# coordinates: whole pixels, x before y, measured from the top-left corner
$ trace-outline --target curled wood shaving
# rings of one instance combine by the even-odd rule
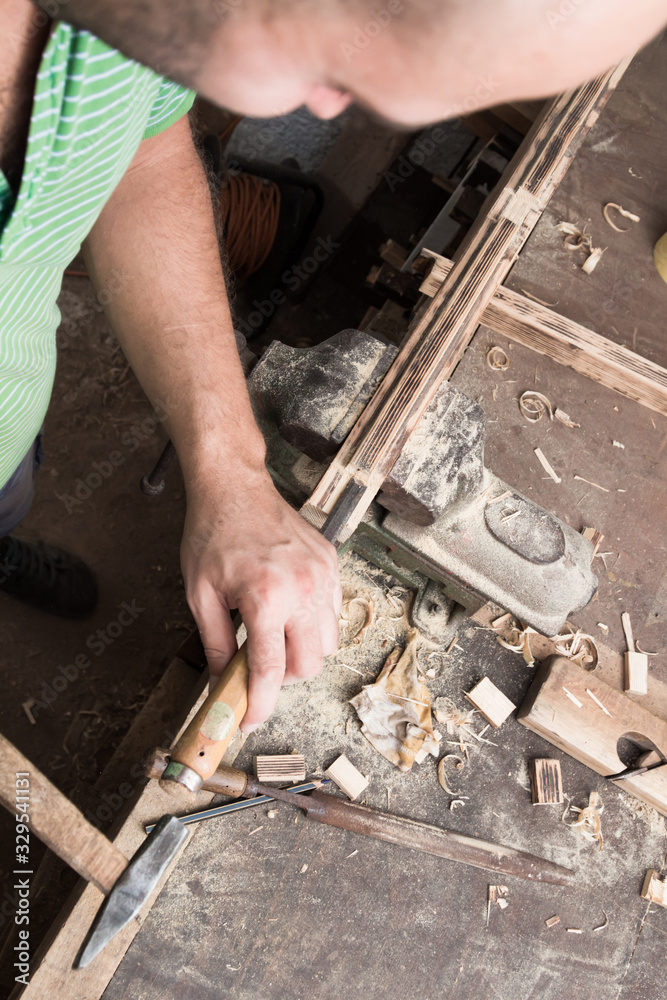
[[[525,419],[532,423],[538,422],[546,412],[552,421],[554,415],[550,402],[544,394],[534,390],[528,390],[523,393],[519,399],[519,407],[521,412]]]
[[[487,366],[493,370],[500,371],[506,371],[509,367],[509,357],[503,349],[497,346],[493,346],[487,351],[486,358]]]
[[[497,640],[499,644],[508,650],[522,654],[527,665],[532,666],[535,661],[530,645],[529,634],[537,634],[534,628],[527,626],[522,629],[513,624],[509,632],[509,641],[501,636],[497,636]]]
[[[458,793],[450,789],[447,784],[445,770],[446,761],[449,759],[453,759],[457,761],[456,767],[457,771],[462,769],[464,763],[462,758],[454,754],[448,754],[443,756],[438,765],[437,773],[439,783],[443,790],[449,794],[456,796]]]
[[[660,653],[654,652],[646,651],[641,648],[638,642],[635,642],[635,650],[640,653],[647,656],[656,656]]]
[[[604,809],[601,799],[597,792],[593,791],[589,793],[589,804],[583,808],[571,806],[569,799],[561,820],[566,826],[579,829],[583,836],[598,844],[598,851],[603,850],[603,838],[600,817]],[[573,822],[568,822],[565,818],[569,812],[579,813],[578,819]]]
[[[587,260],[582,264],[581,269],[587,274],[591,274],[598,264],[607,248],[593,248]]]
[[[587,669],[592,670],[596,668],[599,661],[599,653],[595,638],[589,634],[585,633],[579,630],[551,637],[555,643],[555,651],[579,663]]]
[[[582,425],[571,420],[568,414],[561,410],[557,407],[554,412],[554,417],[566,426],[570,428],[578,428]]]
[[[609,925],[609,920],[608,916],[603,909],[603,912],[605,919],[604,923],[593,928],[593,932],[598,932],[606,929]]]
[[[450,811],[454,811],[455,808],[460,805],[462,806],[466,804],[463,799],[458,798],[451,801],[449,807]]]
[[[374,621],[375,613],[375,602],[369,600],[363,597],[355,597],[345,604],[344,610],[351,609],[352,605],[356,604],[360,604],[364,610],[364,620],[361,625],[351,639],[348,645],[360,645],[367,630]],[[350,621],[346,618],[343,618],[344,621]]]
[[[616,225],[609,215],[609,210],[612,209],[618,212],[623,217],[635,223],[639,223],[641,220],[639,216],[624,209],[618,204],[609,202],[604,206],[603,213],[605,220],[615,232],[627,232],[630,227],[626,228],[622,228]]]

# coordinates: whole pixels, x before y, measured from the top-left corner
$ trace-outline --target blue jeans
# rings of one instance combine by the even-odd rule
[[[41,443],[42,433],[40,432],[27,453],[4,487],[0,491],[0,538],[11,533],[26,515],[32,504],[34,493],[34,474],[41,464],[44,457]]]

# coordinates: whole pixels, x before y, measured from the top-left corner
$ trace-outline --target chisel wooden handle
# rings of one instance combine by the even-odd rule
[[[0,735],[0,802],[17,817],[16,822],[24,822],[35,835],[80,875],[106,894],[110,892],[119,876],[128,865],[128,860],[103,834],[87,821],[77,808],[22,754],[6,739]],[[11,869],[23,868],[18,859]]]
[[[247,646],[245,642],[232,659],[217,683],[172,750],[171,761],[165,770],[160,784],[168,790],[172,790],[174,782],[194,792],[200,789],[204,781],[214,774],[247,709],[248,679]]]

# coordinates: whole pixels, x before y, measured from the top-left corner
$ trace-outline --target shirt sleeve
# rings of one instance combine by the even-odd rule
[[[194,92],[172,81],[163,79],[152,107],[143,137],[145,139],[151,138],[161,133],[187,113],[191,108],[194,102],[195,96]]]

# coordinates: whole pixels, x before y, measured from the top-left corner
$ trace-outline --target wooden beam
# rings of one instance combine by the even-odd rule
[[[667,370],[589,329],[554,312],[549,308],[505,287],[500,287],[481,316],[481,322],[495,331],[636,401],[654,411],[667,416]],[[434,267],[419,289],[424,293],[433,297],[453,267],[453,262],[428,250],[423,253],[435,259]]]
[[[327,537],[338,543],[349,537],[374,498],[439,385],[452,374],[488,306],[572,161],[574,155],[628,66],[628,61],[591,82],[552,101],[533,129],[505,174],[487,212],[472,231],[461,256],[422,317],[417,322],[393,364],[301,513],[319,529],[327,523]]]

